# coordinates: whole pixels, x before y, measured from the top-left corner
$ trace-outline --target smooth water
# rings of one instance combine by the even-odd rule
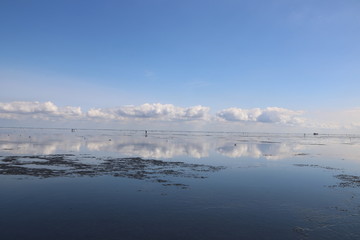
[[[355,135],[268,134],[252,133],[177,132],[148,131],[147,135],[142,131],[88,130],[24,129],[5,129],[0,129],[0,239],[360,239],[360,137]]]

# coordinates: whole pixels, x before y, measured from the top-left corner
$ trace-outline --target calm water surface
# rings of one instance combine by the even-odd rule
[[[355,135],[267,134],[243,133],[180,132],[149,131],[146,137],[143,131],[79,130],[8,129],[0,129],[0,239],[360,239],[360,137]]]

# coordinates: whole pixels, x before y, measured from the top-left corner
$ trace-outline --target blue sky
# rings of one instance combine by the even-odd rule
[[[351,110],[352,121],[346,113],[343,119],[360,126],[359,112],[360,100],[360,0],[322,0],[234,1],[230,0],[218,1],[171,1],[167,0],[119,1],[5,1],[0,2],[0,79],[1,87],[0,102],[4,104],[15,102],[33,103],[37,102],[44,103],[50,101],[60,108],[68,106],[81,108],[82,114],[93,108],[108,110],[129,105],[140,106],[144,104],[170,104],[184,109],[199,105],[209,108],[209,114],[214,118],[228,108],[244,110],[259,108],[264,112],[269,106],[295,111],[302,111],[302,118],[311,119],[321,125],[323,121],[332,122],[332,117],[339,126],[345,122],[337,116]],[[10,119],[9,114],[21,109],[17,104],[13,110],[0,109],[7,116],[2,118]],[[245,124],[250,118],[230,117],[231,121]]]

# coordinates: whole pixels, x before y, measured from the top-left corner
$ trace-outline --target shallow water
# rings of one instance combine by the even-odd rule
[[[360,137],[355,135],[326,135],[239,133],[183,132],[148,131],[147,136],[141,131],[91,130],[39,129],[0,129],[0,239],[7,239],[360,239]]]

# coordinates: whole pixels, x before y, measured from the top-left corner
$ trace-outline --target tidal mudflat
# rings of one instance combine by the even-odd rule
[[[179,132],[148,131],[146,135],[141,131],[46,129],[26,129],[2,128],[0,132],[0,239],[7,239],[360,239],[360,135],[269,134],[251,133]]]

